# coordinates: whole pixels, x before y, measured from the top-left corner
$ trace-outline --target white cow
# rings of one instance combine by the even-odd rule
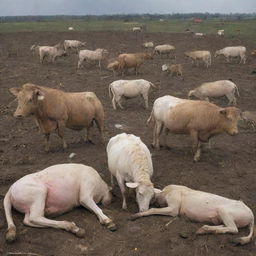
[[[113,82],[109,85],[109,95],[111,99],[111,92],[113,96],[112,101],[113,108],[116,110],[117,109],[116,104],[117,103],[122,110],[124,108],[121,104],[121,98],[124,97],[129,98],[133,98],[138,96],[142,96],[145,102],[145,106],[147,110],[148,106],[148,96],[149,90],[151,86],[155,88],[157,88],[154,84],[146,80],[142,79],[139,79],[135,80],[117,80]]]
[[[5,196],[4,201],[4,209],[8,225],[8,229],[6,235],[6,240],[10,242],[15,240],[16,236],[16,228],[13,221],[11,211],[12,207],[25,214],[24,224],[33,227],[49,227],[66,230],[73,233],[79,237],[83,237],[85,233],[84,229],[80,228],[73,222],[52,220],[45,217],[51,215],[59,215],[71,210],[74,207],[81,205],[94,212],[97,216],[101,224],[105,225],[112,231],[116,230],[116,227],[112,220],[105,215],[96,203],[102,202],[105,205],[111,203],[111,194],[107,185],[101,178],[97,171],[91,167],[80,164],[59,164],[47,168],[41,171],[24,176],[12,185]]]
[[[150,202],[154,196],[154,188],[150,178],[153,174],[153,167],[152,162],[151,155],[148,149],[144,143],[140,139],[140,138],[131,134],[122,133],[115,136],[110,139],[107,148],[108,165],[111,176],[111,183],[113,187],[114,185],[113,176],[117,177],[116,178],[122,194],[123,200],[122,208],[127,209],[126,199],[125,194],[125,181],[127,187],[132,188],[136,188],[136,198],[139,208],[139,212],[148,210]]]
[[[243,62],[244,65],[246,61],[246,47],[242,46],[232,46],[230,47],[226,47],[222,49],[216,51],[215,53],[215,57],[221,55],[225,56],[226,60],[228,63],[230,62],[230,58],[236,57],[240,57],[240,65]]]
[[[165,187],[162,191],[155,189],[155,194],[156,202],[163,208],[152,208],[147,211],[135,214],[131,216],[132,221],[142,216],[157,215],[166,215],[174,217],[180,215],[184,215],[190,219],[199,222],[207,222],[215,224],[215,226],[204,225],[195,232],[198,234],[215,233],[220,234],[227,233],[238,234],[238,228],[248,226],[249,224],[250,231],[249,235],[245,237],[239,237],[233,241],[239,244],[245,244],[250,242],[253,236],[254,222],[254,216],[252,211],[242,201],[234,200],[213,194],[191,189],[185,186],[175,185],[170,185]]]
[[[82,42],[77,40],[64,40],[63,45],[63,46],[65,50],[65,51],[74,49],[74,50],[78,51],[79,47],[86,46],[86,42]]]
[[[156,149],[160,149],[159,137],[164,127],[164,124],[166,119],[166,115],[169,109],[174,107],[178,104],[183,102],[188,101],[188,100],[175,97],[173,96],[167,95],[156,99],[153,106],[150,117],[147,121],[147,124],[151,123],[149,122],[154,122],[153,138],[153,142],[152,144]]]

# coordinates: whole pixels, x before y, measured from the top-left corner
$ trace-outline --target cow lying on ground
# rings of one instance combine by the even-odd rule
[[[45,135],[46,141],[45,151],[49,151],[49,143],[50,133],[57,131],[58,135],[63,141],[63,148],[67,148],[67,144],[64,138],[64,131],[65,127],[76,130],[87,129],[87,134],[86,141],[90,141],[89,134],[94,120],[99,130],[102,140],[103,138],[103,130],[104,112],[103,107],[96,95],[92,92],[68,93],[55,89],[35,85],[27,83],[20,88],[10,88],[10,92],[18,98],[18,106],[14,114],[14,117],[26,117],[33,115],[40,130]]]
[[[50,220],[44,216],[53,216],[60,215],[72,209],[77,206],[81,205],[88,209],[96,214],[101,224],[105,225],[112,231],[116,230],[116,226],[111,219],[107,217],[97,205],[98,202],[106,205],[110,203],[112,197],[108,186],[101,178],[97,171],[91,167],[80,164],[61,164],[49,167],[41,171],[24,176],[13,184],[5,195],[4,202],[4,207],[8,228],[6,235],[6,241],[11,242],[16,239],[16,228],[12,218],[11,209],[12,207],[25,214],[24,220],[24,224],[33,227],[49,227],[66,230],[73,233],[79,237],[84,237],[85,233],[85,229],[79,228],[74,222]]]
[[[193,146],[192,146],[195,153],[194,157],[194,161],[199,161],[201,153],[201,142],[208,142],[210,138],[219,134],[223,133],[227,133],[230,135],[236,135],[238,132],[238,128],[237,124],[240,119],[241,121],[241,112],[238,108],[232,107],[221,108],[214,104],[204,101],[187,101],[176,105],[175,107],[169,109],[165,117],[164,126],[165,130],[164,134],[167,135],[169,131],[175,134],[190,134],[192,140]],[[164,140],[166,143],[166,138]]]
[[[254,222],[254,216],[252,211],[241,201],[233,200],[213,194],[191,189],[185,186],[174,185],[170,185],[165,187],[162,191],[155,189],[155,197],[157,202],[161,208],[152,208],[147,211],[138,213],[131,216],[131,220],[134,220],[140,217],[152,215],[166,215],[174,217],[180,215],[184,215],[192,220],[200,222],[207,222],[215,224],[216,226],[205,225],[198,229],[197,234],[215,233],[220,234],[227,233],[238,234],[238,228],[245,227],[249,225],[250,231],[249,235],[245,237],[239,237],[233,241],[239,244],[245,244],[250,242],[253,236]]]

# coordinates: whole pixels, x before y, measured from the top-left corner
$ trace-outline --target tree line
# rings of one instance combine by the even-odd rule
[[[82,20],[86,21],[95,20],[112,20],[128,22],[134,21],[159,20],[167,20],[176,19],[187,20],[195,18],[199,18],[203,20],[210,19],[233,20],[237,20],[256,19],[256,13],[231,13],[227,14],[215,13],[173,13],[171,14],[127,14],[105,15],[66,15],[32,16],[0,16],[0,22],[15,22],[34,21],[41,22],[45,21],[74,20]]]

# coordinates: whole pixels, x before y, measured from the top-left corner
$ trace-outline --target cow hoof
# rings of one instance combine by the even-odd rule
[[[115,223],[111,222],[107,224],[107,228],[111,231],[113,232],[117,230],[117,227]]]
[[[85,236],[85,230],[83,228],[79,228],[79,229],[75,234],[76,236],[80,238],[84,238]]]
[[[128,220],[133,221],[135,221],[138,217],[138,215],[136,214],[131,215],[128,219]]]
[[[6,241],[9,243],[11,243],[15,241],[16,239],[16,231],[14,230],[9,230],[8,232],[7,230],[6,237]]]
[[[201,235],[205,234],[205,231],[201,228],[200,228],[196,231],[196,235]]]

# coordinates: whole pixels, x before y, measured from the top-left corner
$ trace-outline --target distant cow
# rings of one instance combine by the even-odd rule
[[[193,145],[193,149],[195,152],[194,161],[198,161],[200,159],[201,151],[201,142],[208,142],[210,138],[217,135],[225,132],[231,135],[236,135],[238,132],[237,122],[241,119],[241,112],[238,108],[232,107],[221,108],[214,104],[204,101],[187,101],[179,104],[172,108],[168,110],[165,121],[164,125],[166,130],[165,135],[169,131],[176,134],[190,134],[192,141]]]
[[[14,183],[9,189],[4,198],[4,207],[8,228],[6,235],[6,240],[10,242],[14,241],[16,237],[16,228],[12,218],[11,207],[25,214],[24,224],[33,227],[49,227],[66,230],[73,233],[79,237],[85,237],[85,230],[78,227],[74,222],[51,220],[44,216],[53,216],[60,215],[68,211],[77,206],[81,205],[90,210],[96,214],[101,224],[105,225],[112,231],[116,230],[116,225],[109,219],[96,204],[102,202],[104,206],[110,203],[112,197],[108,186],[101,178],[97,171],[91,167],[80,164],[61,164],[49,167],[41,171],[30,174],[23,177]]]
[[[86,141],[90,141],[89,134],[90,129],[93,125],[94,120],[100,132],[102,139],[103,135],[103,130],[104,112],[103,107],[96,95],[92,92],[68,93],[59,90],[27,83],[20,88],[10,88],[9,90],[18,100],[18,106],[14,114],[14,117],[27,117],[33,115],[41,131],[45,135],[46,141],[45,151],[49,151],[49,143],[50,133],[57,131],[59,137],[62,138],[63,144],[63,148],[67,148],[67,144],[64,138],[64,131],[65,127],[76,130],[87,129],[87,134]]]
[[[155,195],[156,203],[158,203],[161,208],[152,208],[147,211],[138,213],[131,216],[131,221],[143,216],[156,215],[165,215],[174,217],[180,215],[184,215],[190,219],[199,222],[207,222],[215,224],[216,226],[205,225],[198,229],[197,234],[217,233],[218,234],[230,233],[234,234],[238,233],[238,228],[249,226],[250,232],[248,236],[235,239],[234,242],[238,244],[245,244],[250,242],[253,238],[254,220],[253,212],[241,201],[234,200],[213,194],[191,189],[184,186],[174,185],[170,185],[165,187],[162,191],[155,189]]]
[[[62,45],[60,43],[54,46],[39,46],[38,49],[39,54],[40,58],[40,63],[43,63],[46,58],[48,62],[54,63],[57,57],[67,56],[67,54],[65,50],[64,50]]]

